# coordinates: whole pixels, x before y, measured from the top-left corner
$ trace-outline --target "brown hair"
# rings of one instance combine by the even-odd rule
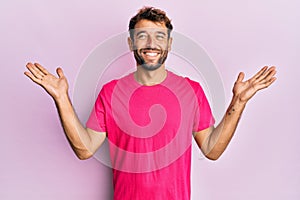
[[[149,20],[155,22],[164,23],[165,25],[168,29],[168,35],[170,38],[170,34],[173,28],[172,23],[171,25],[171,20],[167,17],[165,12],[159,9],[152,7],[142,7],[144,8],[140,9],[138,13],[130,19],[129,26],[129,30],[131,39],[133,39],[133,34],[132,30],[136,27],[135,26],[139,21],[144,19]]]

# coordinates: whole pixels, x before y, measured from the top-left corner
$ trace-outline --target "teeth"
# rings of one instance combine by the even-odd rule
[[[146,55],[149,56],[154,56],[152,57],[157,56],[158,53],[153,53],[147,52]]]

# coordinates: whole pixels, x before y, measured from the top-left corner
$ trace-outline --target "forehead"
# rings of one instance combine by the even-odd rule
[[[135,32],[144,31],[151,32],[158,31],[167,32],[167,28],[164,23],[156,22],[155,22],[148,20],[142,19],[144,20],[140,20],[137,24],[136,22],[135,29],[134,27]]]

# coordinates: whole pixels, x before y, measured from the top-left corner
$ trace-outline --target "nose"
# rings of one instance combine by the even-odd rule
[[[154,41],[152,37],[153,36],[149,36],[147,39],[147,43],[146,44],[147,48],[154,48]]]

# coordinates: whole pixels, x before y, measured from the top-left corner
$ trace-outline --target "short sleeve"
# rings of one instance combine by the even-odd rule
[[[86,123],[86,127],[95,131],[100,132],[106,132],[106,128],[105,117],[106,116],[105,111],[104,101],[103,98],[104,98],[103,93],[104,93],[102,88],[96,100],[93,108],[89,117],[89,118]]]
[[[211,127],[209,126],[213,126],[215,122],[209,103],[204,92],[202,88],[198,82],[192,81],[188,79],[191,85],[194,90],[195,94],[197,98],[197,103],[195,113],[194,119],[194,123],[193,132],[197,132],[205,129]]]

